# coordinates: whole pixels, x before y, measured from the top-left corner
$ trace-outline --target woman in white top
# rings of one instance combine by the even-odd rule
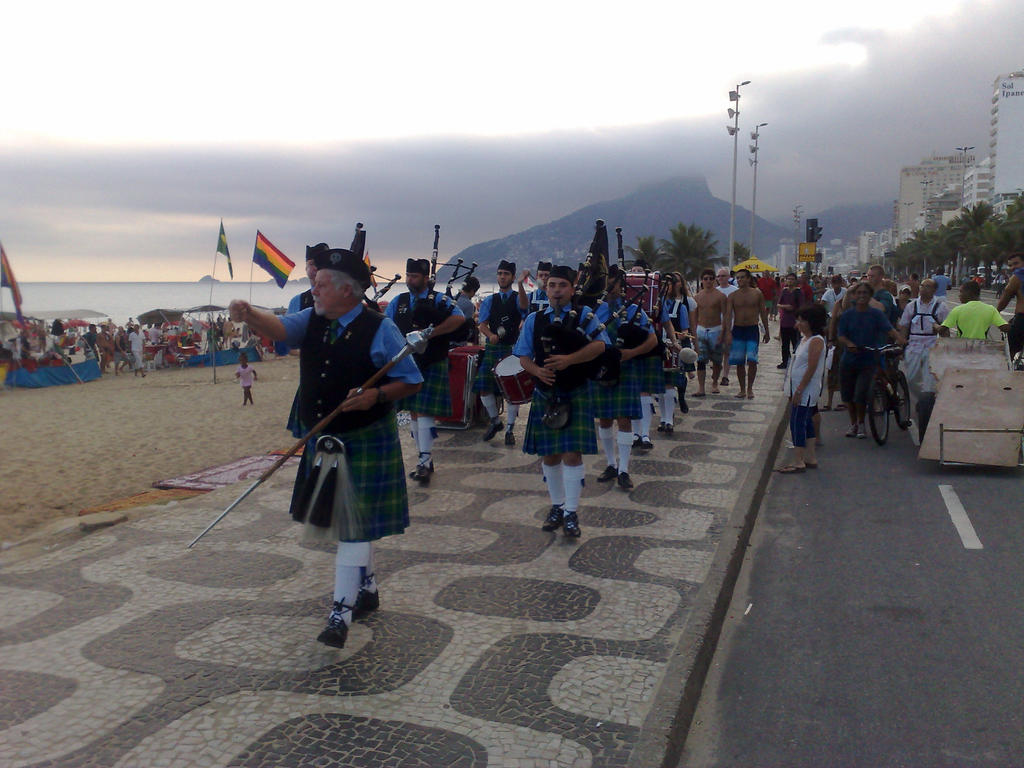
[[[816,469],[818,465],[815,450],[815,431],[813,423],[813,415],[820,396],[826,357],[824,332],[828,319],[827,314],[822,306],[815,304],[800,308],[796,313],[796,329],[801,333],[802,339],[793,357],[788,380],[788,392],[791,404],[790,426],[794,452],[794,462],[775,471],[783,474],[802,473],[808,468]]]

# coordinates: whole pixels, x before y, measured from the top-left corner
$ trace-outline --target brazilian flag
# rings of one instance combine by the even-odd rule
[[[217,253],[225,256],[231,279],[233,279],[233,272],[225,232],[223,225],[223,221],[221,219],[219,236],[217,248]]]

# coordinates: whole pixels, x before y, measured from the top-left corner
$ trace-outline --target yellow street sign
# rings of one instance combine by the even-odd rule
[[[798,244],[798,262],[816,262],[816,242],[802,242]]]

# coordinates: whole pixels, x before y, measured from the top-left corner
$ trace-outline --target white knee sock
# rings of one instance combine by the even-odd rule
[[[632,443],[632,438],[628,433],[619,432],[617,437],[618,469],[620,473],[628,472]]]
[[[661,422],[672,425],[674,420],[675,398],[675,389],[666,389],[662,397],[661,404]]]
[[[333,601],[342,603],[350,608],[354,606],[362,581],[362,573],[369,560],[370,542],[339,542],[336,558],[336,565]],[[340,611],[340,616],[348,625],[352,622],[351,610]]]
[[[641,437],[649,439],[649,434],[651,419],[653,412],[653,401],[651,395],[641,395],[642,416],[640,420],[641,424]]]
[[[495,395],[489,393],[480,395],[480,399],[486,410],[490,418],[493,420],[498,418],[498,408]]]
[[[598,426],[597,430],[599,439],[607,461],[608,466],[616,466],[615,455],[615,441],[613,428]],[[621,439],[622,433],[619,434]],[[627,435],[631,441],[631,437]]]
[[[378,591],[377,583],[375,577],[375,572],[372,542],[368,542],[369,547],[366,565],[362,569],[362,579],[361,588],[369,592],[374,593]]]
[[[583,465],[575,466],[566,466],[563,461],[562,469],[565,491],[565,509],[567,512],[572,511],[577,511],[583,487],[585,474],[585,469]]]
[[[562,464],[550,465],[542,463],[542,468],[544,479],[553,506],[562,506],[565,502],[565,489]]]
[[[519,404],[509,404],[507,407],[507,429],[510,430],[512,429],[518,416],[520,407]]]
[[[419,464],[425,464],[430,463],[433,440],[433,431],[435,419],[432,417],[419,416],[417,423],[418,427],[417,434],[417,443],[420,455],[419,460]]]

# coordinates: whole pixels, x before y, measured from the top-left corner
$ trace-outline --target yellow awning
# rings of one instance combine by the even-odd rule
[[[755,257],[752,257],[735,265],[734,270],[746,269],[752,272],[777,272],[778,270],[773,266]]]

